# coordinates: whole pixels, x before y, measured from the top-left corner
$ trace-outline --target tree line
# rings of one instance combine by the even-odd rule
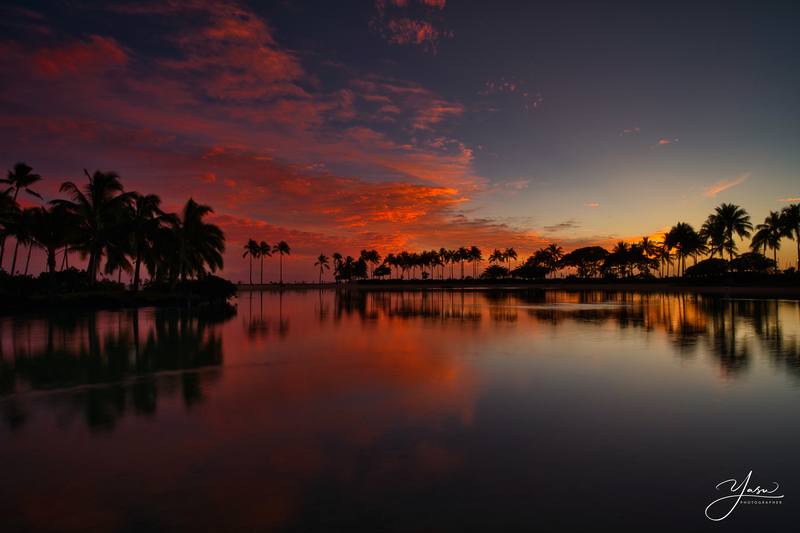
[[[123,272],[132,274],[132,290],[139,290],[145,269],[152,282],[174,286],[177,282],[200,277],[223,268],[224,234],[219,227],[204,220],[213,212],[212,208],[189,199],[178,213],[168,213],[161,209],[161,200],[157,195],[125,190],[118,173],[96,171],[91,174],[84,169],[86,180],[82,185],[68,180],[60,185],[60,192],[67,196],[33,207],[22,207],[19,203],[21,193],[42,202],[42,197],[34,188],[43,178],[25,163],[17,163],[0,182],[0,271],[4,271],[4,257],[11,255],[9,274],[28,276],[32,251],[39,249],[46,254],[46,273],[52,275],[70,269],[70,258],[74,253],[87,262],[86,273],[89,285],[94,285],[101,274],[116,275],[119,281]],[[9,249],[7,237],[14,237],[14,249]]]
[[[488,265],[482,270],[483,252],[476,246],[415,252],[403,251],[382,256],[377,250],[362,250],[357,258],[336,252],[330,257],[321,253],[314,262],[321,284],[326,273],[332,271],[335,282],[370,279],[431,279],[502,278],[537,279],[551,276],[568,268],[581,278],[606,277],[614,278],[697,275],[737,271],[777,272],[777,253],[784,238],[794,240],[797,246],[797,256],[800,263],[800,204],[793,204],[780,211],[771,211],[762,224],[753,225],[747,212],[735,204],[723,203],[710,214],[699,230],[684,222],[679,222],[666,231],[659,242],[645,236],[635,243],[620,241],[610,250],[597,246],[580,247],[567,253],[556,242],[535,251],[519,264],[515,248],[495,249],[488,255]],[[736,238],[750,238],[750,252],[738,253]],[[686,267],[686,259],[691,259],[694,265]],[[764,255],[771,250],[772,260]]]

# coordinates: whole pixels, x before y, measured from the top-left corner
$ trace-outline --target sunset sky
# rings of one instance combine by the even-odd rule
[[[167,209],[176,210],[190,196],[215,208],[214,222],[222,226],[228,238],[224,276],[246,280],[247,264],[240,254],[245,240],[288,241],[294,251],[285,268],[285,280],[315,280],[313,257],[322,252],[356,255],[361,248],[378,248],[381,252],[475,245],[485,249],[514,246],[522,257],[552,240],[568,249],[656,233],[682,219],[698,227],[720,202],[735,202],[748,209],[754,223],[800,197],[800,4],[793,2],[475,2],[451,0],[282,1],[239,3],[205,0],[167,2],[25,2],[0,8],[0,152],[4,169],[24,160],[45,178],[38,189],[50,201],[63,180],[84,181],[82,168],[118,171],[127,189],[161,194]],[[794,261],[794,244],[786,240],[780,259]],[[268,264],[269,279],[277,278],[276,260]]]

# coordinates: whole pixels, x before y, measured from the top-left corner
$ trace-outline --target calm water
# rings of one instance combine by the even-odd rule
[[[531,531],[544,524],[559,530],[610,525],[647,530],[795,530],[800,512],[800,305],[797,301],[733,300],[687,295],[649,295],[616,293],[454,292],[338,293],[328,291],[242,296],[236,310],[195,313],[153,309],[0,319],[0,530],[60,531],[265,530],[314,531]],[[723,494],[714,486],[729,478],[743,479],[752,470],[751,485],[780,486],[782,505],[739,505],[726,520],[715,524],[704,516],[705,506]]]

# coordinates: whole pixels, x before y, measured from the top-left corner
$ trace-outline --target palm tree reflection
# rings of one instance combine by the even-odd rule
[[[215,326],[233,316],[235,310],[226,307],[221,309],[203,308],[192,311],[179,309],[144,311],[132,310],[113,313],[90,313],[86,315],[59,315],[37,320],[27,319],[24,333],[19,330],[21,326],[12,322],[13,338],[10,353],[4,353],[0,365],[0,397],[4,419],[10,428],[19,427],[27,419],[18,397],[27,391],[59,390],[59,395],[43,399],[59,409],[70,406],[68,415],[82,412],[86,422],[92,429],[109,429],[131,408],[135,414],[148,415],[155,413],[160,392],[166,392],[168,397],[180,392],[186,407],[203,400],[205,387],[217,378],[223,358],[222,339]]]

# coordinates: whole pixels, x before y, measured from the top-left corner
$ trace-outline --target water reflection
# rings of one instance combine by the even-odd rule
[[[110,429],[128,411],[142,415],[153,415],[156,411],[159,393],[180,394],[187,407],[203,400],[205,384],[217,381],[223,360],[222,338],[216,326],[235,316],[232,307],[212,307],[192,311],[176,309],[133,310],[82,314],[61,314],[39,318],[17,318],[1,321],[0,395],[11,396],[3,405],[4,419],[11,428],[18,428],[24,424],[27,415],[14,398],[20,393],[77,387],[66,406],[61,397],[53,399],[54,407],[70,413],[82,412],[86,422],[92,429]],[[203,372],[186,372],[194,369],[207,369]]]
[[[755,343],[789,368],[794,368],[800,356],[798,341],[798,318],[800,314],[800,302],[785,300],[730,299],[692,294],[664,294],[609,291],[567,292],[533,290],[449,291],[415,291],[377,292],[341,290],[334,294],[335,321],[345,316],[356,316],[362,321],[422,319],[433,321],[479,322],[483,321],[517,323],[522,315],[528,319],[526,324],[545,324],[556,327],[568,321],[598,326],[611,325],[621,330],[638,329],[651,333],[664,332],[679,355],[687,357],[697,354],[700,348],[714,355],[725,372],[732,376],[747,370]],[[329,319],[329,311],[320,292],[318,314],[320,323]]]
[[[800,304],[794,301],[722,299],[700,295],[533,291],[341,291],[257,292],[238,297],[236,315],[147,310],[0,321],[0,407],[5,424],[0,429],[0,462],[7,464],[0,486],[0,514],[11,517],[11,528],[47,530],[55,522],[63,530],[414,530],[453,531],[506,529],[527,530],[532,525],[622,525],[624,529],[670,529],[702,514],[707,488],[747,466],[795,487],[800,481],[794,455],[800,436],[791,422],[800,389]],[[622,501],[639,513],[608,512]],[[668,509],[662,525],[648,519]],[[751,443],[771,443],[767,454]],[[92,467],[101,455],[104,468]],[[692,442],[691,451],[675,443]]]

